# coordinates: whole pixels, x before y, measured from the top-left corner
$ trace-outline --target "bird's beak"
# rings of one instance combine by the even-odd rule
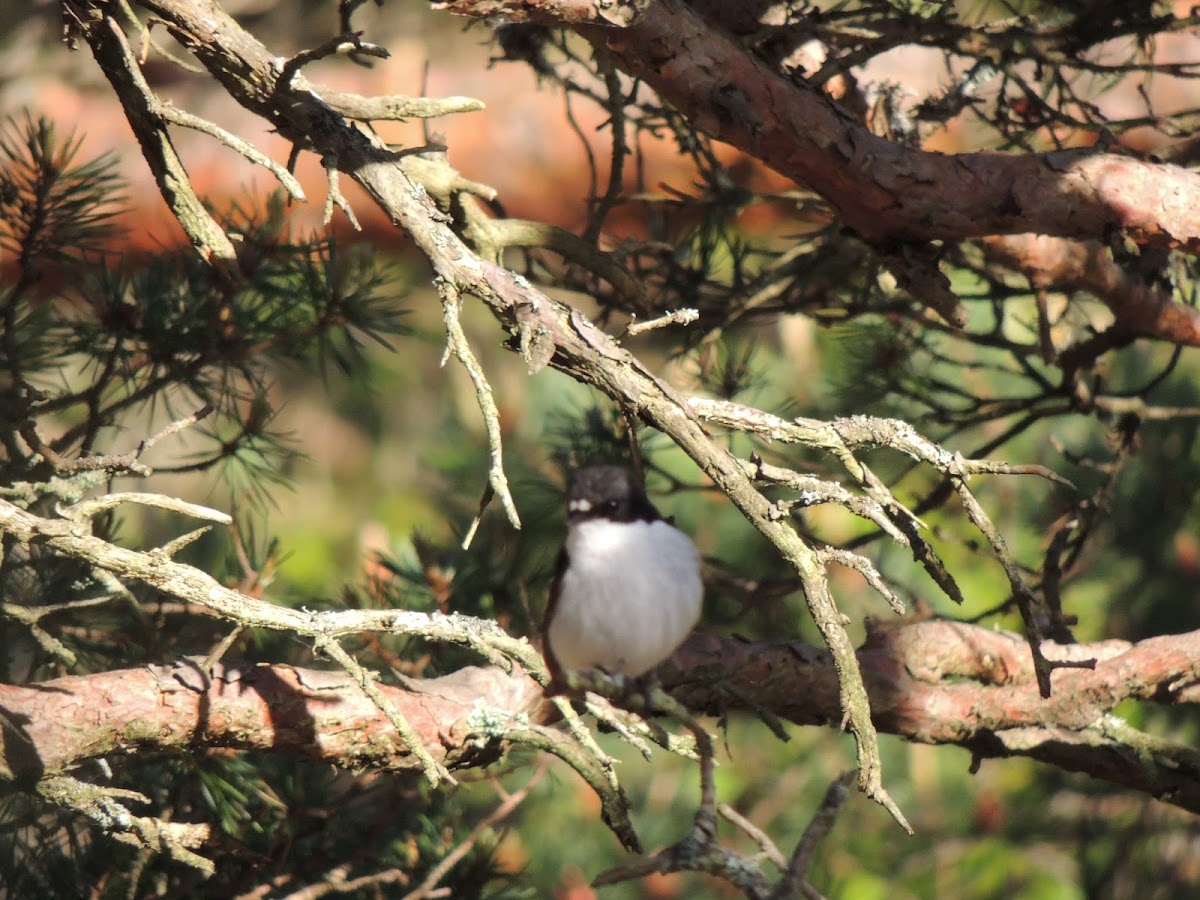
[[[568,524],[575,524],[585,519],[592,512],[593,505],[590,500],[583,498],[578,498],[568,501],[567,514]]]

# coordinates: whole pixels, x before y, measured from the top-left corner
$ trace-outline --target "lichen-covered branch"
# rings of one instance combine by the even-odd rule
[[[148,85],[120,26],[109,14],[110,7],[105,4],[69,4],[65,7],[91,48],[118,97],[164,198],[195,248],[230,283],[240,283],[241,273],[232,242],[206,208],[192,186],[182,162],[176,153],[166,127],[166,119],[161,112],[161,102]]]
[[[279,606],[227,587],[202,570],[175,561],[160,550],[134,551],[108,542],[91,534],[89,525],[79,518],[46,519],[0,498],[0,531],[13,535],[22,544],[34,543],[72,559],[81,560],[121,578],[141,581],[185,602],[196,604],[242,626],[285,631],[313,639],[334,638],[369,631],[416,635],[432,640],[471,646],[492,664],[508,668],[515,661],[544,680],[546,676],[542,658],[527,640],[510,637],[494,622],[457,615],[429,614],[404,610],[332,610],[316,612]]]
[[[442,296],[443,316],[447,337],[447,344],[443,364],[451,353],[457,358],[467,372],[475,389],[477,400],[484,422],[489,444],[490,458],[488,485],[482,497],[479,512],[463,541],[464,548],[469,546],[486,507],[493,496],[499,496],[503,508],[512,526],[520,530],[521,521],[509,488],[503,465],[503,453],[500,416],[491,387],[468,341],[459,318],[460,297],[452,285],[444,283],[439,285]]]
[[[149,853],[163,853],[175,860],[196,869],[208,878],[216,872],[216,864],[196,851],[209,843],[212,838],[211,825],[167,821],[157,818],[134,815],[127,808],[128,803],[147,804],[151,800],[138,792],[90,784],[66,775],[56,775],[39,780],[36,787],[37,794],[45,801],[81,813],[118,841],[137,847]]]

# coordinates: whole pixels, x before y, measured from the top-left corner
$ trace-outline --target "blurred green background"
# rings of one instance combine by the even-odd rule
[[[488,448],[470,380],[454,360],[443,366],[443,318],[425,266],[394,234],[370,230],[358,251],[380,275],[376,298],[394,320],[385,344],[367,340],[346,364],[312,346],[264,359],[264,403],[273,410],[270,442],[214,471],[121,481],[116,488],[156,491],[235,511],[257,589],[275,603],[319,609],[357,604],[459,612],[495,618],[514,634],[536,634],[562,529],[561,489],[570,464],[627,452],[622,419],[605,399],[553,370],[531,377],[482,306],[467,300],[463,323],[500,404],[507,474],[525,527],[516,533],[496,508],[489,510],[470,551],[460,547],[486,482]],[[987,760],[973,776],[961,749],[917,746],[883,736],[884,783],[917,831],[907,838],[881,809],[854,795],[818,856],[812,882],[834,898],[1181,898],[1200,881],[1200,829],[1193,817],[1153,800],[1022,760]],[[526,783],[537,760],[519,755],[439,795],[391,775],[336,773],[284,759],[213,752],[182,760],[133,760],[119,767],[118,782],[154,791],[182,815],[219,822],[235,849],[210,883],[173,869],[143,882],[142,896],[228,896],[281,871],[313,876],[342,853],[425,873],[498,803],[496,783],[511,791]],[[890,316],[874,315],[848,322],[791,315],[734,326],[704,345],[677,329],[626,341],[648,366],[688,390],[716,392],[782,415],[815,417],[868,413],[913,419],[927,435],[966,455],[1002,435],[1022,413],[966,427],[932,417],[912,396],[952,385],[991,398],[1021,398],[1032,382],[1000,353],[932,328],[915,343]],[[1200,459],[1193,416],[1144,423],[1077,573],[1064,587],[1063,610],[1079,617],[1078,639],[1139,638],[1200,628]],[[651,494],[701,546],[710,583],[702,629],[747,636],[820,641],[787,571],[760,537],[662,436],[640,433]],[[555,761],[514,815],[482,838],[454,875],[457,895],[588,898],[590,878],[625,856],[599,820],[595,796],[570,770]],[[790,728],[784,743],[753,718],[734,715],[720,722],[719,795],[790,851],[833,778],[855,762],[851,740],[828,729]],[[967,598],[953,606],[904,550],[876,539],[862,547],[913,608],[1019,631],[1015,612],[992,613],[1010,594],[1002,570],[957,505],[923,512],[933,542]],[[1092,495],[1118,452],[1121,435],[1094,416],[1067,410],[1037,421],[990,455],[1051,467]],[[661,847],[684,833],[697,800],[695,766],[661,752],[650,762],[607,735],[646,846]],[[171,613],[150,622],[100,621],[125,643],[68,633],[85,670],[207,653],[225,632],[211,620]],[[1051,526],[1072,509],[1070,495],[1032,475],[975,479],[972,486],[1021,563],[1038,570]],[[423,48],[467,47],[434,67],[434,80],[458,65],[485,80],[486,35],[404,9],[387,26]],[[364,638],[350,649],[380,671],[433,676],[479,661],[464,651],[394,638]],[[1036,335],[1033,298],[1010,296],[998,323],[985,286],[963,271],[954,282],[971,309],[973,335],[997,330],[1025,341]],[[1113,353],[1103,376],[1110,387],[1139,388],[1169,364],[1172,349],[1142,342]],[[727,884],[680,874],[609,888],[605,898],[733,896]],[[247,633],[232,647],[230,658],[319,666],[308,647],[278,634]],[[123,452],[188,404],[182,396],[138,409],[105,434],[103,450]],[[134,865],[133,852],[100,842],[72,850],[80,869],[60,872],[64,897],[79,883]],[[181,556],[233,585],[247,577],[230,533],[217,530]],[[1132,725],[1194,745],[1200,734],[1195,714],[1130,703],[1118,710]],[[833,571],[834,595],[860,641],[865,619],[892,615],[853,572]],[[883,451],[864,455],[904,500],[920,497],[937,483],[936,473]],[[154,450],[152,466],[183,463],[237,428],[237,417],[219,418]],[[1200,362],[1189,350],[1151,395],[1158,405],[1200,406]],[[181,532],[180,521],[153,511],[128,511],[121,516],[120,539],[134,548],[155,545]],[[802,513],[801,525],[831,542],[849,542],[871,530],[841,510],[815,507]],[[838,478],[832,460],[797,448],[761,447],[735,436],[732,450]],[[294,9],[244,4],[243,20],[277,30],[280,46],[316,43],[282,27]],[[494,90],[525,95],[540,115],[561,116],[561,105],[526,72]],[[34,677],[57,674],[28,638],[6,645],[10,663]],[[792,237],[726,224],[728,238],[778,250]],[[1076,297],[1078,331],[1106,321],[1100,305]],[[10,69],[3,86],[10,104],[41,70],[17,78]],[[328,29],[329,6],[306,3],[304,23]],[[46,383],[82,377],[84,360],[72,357]],[[565,166],[580,166],[582,148],[554,146]],[[527,196],[513,198],[513,207],[560,218]],[[592,314],[591,300],[564,291],[560,295]],[[487,127],[522,131],[519,125],[493,118]],[[496,151],[491,168],[503,170],[509,157]],[[91,148],[105,140],[83,124]],[[313,227],[297,212],[296,236]],[[172,250],[150,253],[170,265]],[[131,252],[127,266],[149,264]]]

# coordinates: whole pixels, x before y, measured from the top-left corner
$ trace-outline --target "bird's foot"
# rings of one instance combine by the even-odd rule
[[[661,695],[661,682],[655,670],[636,676],[631,676],[598,667],[566,673],[562,681],[565,691],[578,696],[588,692],[595,693],[632,712],[643,714],[660,714],[666,712],[655,700],[656,695]]]
[[[624,678],[624,693],[618,698],[626,708],[641,714],[652,715],[663,712],[653,704],[655,695],[661,688],[661,682],[655,669],[641,676]]]

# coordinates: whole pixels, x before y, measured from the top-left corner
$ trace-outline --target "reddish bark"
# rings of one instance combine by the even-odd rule
[[[203,673],[200,659],[186,658],[171,666],[152,666],[70,677],[24,686],[0,685],[0,713],[8,722],[0,731],[0,777],[25,778],[57,773],[84,759],[143,751],[210,747],[287,752],[352,768],[368,767],[421,771],[421,763],[409,752],[387,719],[345,673],[293,668],[285,665],[217,665],[210,677]],[[517,712],[540,703],[541,689],[524,675],[506,676],[500,669],[465,668],[447,679],[429,679],[414,691],[380,684],[380,689],[423,737],[433,758],[447,765],[474,765],[487,761],[466,738],[469,731],[464,721],[478,704]]]
[[[1173,301],[1162,286],[1127,271],[1113,260],[1111,252],[1100,242],[1074,242],[1043,235],[1024,234],[1011,236],[983,238],[980,242],[990,259],[1024,274],[1035,289],[1067,292],[1085,291],[1094,295],[1108,306],[1121,326],[1133,335],[1156,338],[1183,345],[1200,346],[1200,310]]]
[[[1200,252],[1200,175],[1183,168],[1086,148],[1035,154],[980,152],[949,155],[917,149],[876,136],[816,87],[782,76],[681,0],[655,0],[628,24],[614,21],[608,3],[453,0],[438,5],[467,16],[505,15],[518,20],[528,18],[572,28],[609,54],[623,71],[646,82],[702,132],[745,151],[782,174],[821,193],[838,211],[844,223],[872,242],[958,240],[992,234],[1042,233],[1064,237],[1098,239],[1115,229],[1149,245]]]
[[[1200,632],[1152,638],[1133,645],[1118,641],[1073,646],[1043,645],[1050,659],[1096,660],[1095,668],[1056,670],[1052,698],[1040,698],[1028,647],[1020,636],[952,622],[930,621],[876,627],[858,654],[877,727],[917,742],[960,745],[979,757],[1027,755],[1067,770],[1085,772],[1200,813],[1200,753],[1156,739],[1126,731],[1110,713],[1119,702],[1132,698],[1167,704],[1200,704]],[[57,773],[88,758],[143,751],[219,747],[286,752],[343,766],[419,771],[421,767],[384,716],[345,674],[281,666],[218,666],[211,678],[203,677],[197,659],[176,664],[70,677],[33,685],[0,687],[0,715],[4,715],[0,775],[17,779]],[[666,686],[693,709],[720,714],[743,705],[738,697],[751,697],[757,709],[799,724],[838,723],[842,718],[837,677],[828,651],[795,642],[747,642],[711,635],[695,635],[685,644],[663,674]],[[545,715],[541,689],[519,669],[513,674],[491,667],[465,669],[446,677],[381,688],[416,729],[435,758],[452,768],[487,764],[501,752],[497,741],[481,737],[469,720],[477,710],[502,711],[517,717]],[[714,665],[727,676],[721,682],[695,672]]]

